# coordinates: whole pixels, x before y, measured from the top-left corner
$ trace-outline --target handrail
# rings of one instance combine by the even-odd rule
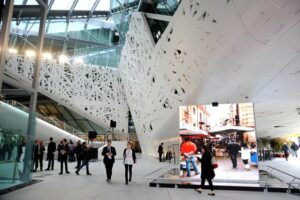
[[[286,175],[292,178],[292,181],[287,182],[282,180],[278,177],[275,177],[278,179],[288,185],[288,193],[291,193],[291,188],[294,187],[295,189],[297,188],[292,185],[298,185],[299,192],[300,190],[300,182],[300,177],[297,177],[288,173],[278,169],[269,165],[261,165],[267,167],[271,169],[269,172],[267,169],[267,172],[271,175],[272,175],[272,171],[274,170]],[[297,180],[299,180],[299,181],[295,182]]]
[[[288,173],[278,169],[269,165],[261,165],[264,166],[271,168],[273,170],[279,171],[280,172],[293,178],[298,179],[300,180],[300,177],[297,177]],[[266,171],[269,173],[271,172]]]
[[[72,134],[73,135],[77,136],[82,135],[86,135],[86,133],[84,133],[67,124],[64,122],[57,119],[53,117],[46,117],[36,112],[36,117],[42,120],[47,122],[48,123],[66,131]],[[23,111],[28,113],[29,112],[29,108],[26,106],[16,101],[12,100],[5,100],[7,101],[3,101],[3,102],[8,104]]]

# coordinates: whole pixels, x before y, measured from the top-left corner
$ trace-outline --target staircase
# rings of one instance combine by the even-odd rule
[[[53,117],[46,117],[36,112],[36,117],[48,123],[65,131],[83,139],[86,139],[87,135],[87,134],[80,131],[76,129],[62,121],[59,120]],[[6,101],[3,101],[3,102],[8,104],[23,111],[27,113],[29,112],[29,108],[22,104],[16,101],[10,100]]]

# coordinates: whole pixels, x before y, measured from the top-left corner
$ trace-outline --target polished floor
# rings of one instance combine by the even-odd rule
[[[274,193],[234,191],[216,190],[216,196],[212,197],[207,195],[208,191],[205,191],[201,194],[196,193],[193,189],[183,189],[161,188],[149,187],[149,182],[142,177],[162,167],[167,163],[160,163],[155,159],[143,156],[139,158],[133,169],[133,181],[129,185],[125,185],[124,174],[124,167],[121,160],[117,160],[113,170],[112,183],[108,184],[105,180],[105,169],[102,162],[92,162],[90,165],[90,172],[94,175],[90,176],[85,175],[85,167],[80,172],[81,176],[77,176],[74,172],[75,163],[69,163],[69,170],[71,174],[58,175],[58,163],[56,163],[55,171],[39,171],[34,174],[34,179],[42,180],[41,182],[26,187],[0,196],[0,200],[53,200],[57,199],[72,200],[92,200],[97,199],[114,200],[118,199],[123,200],[131,200],[140,199],[144,200],[161,199],[171,200],[188,199],[220,199],[224,200],[241,199],[246,200],[261,199],[284,200],[282,199],[293,200],[298,200],[299,196],[283,193]]]

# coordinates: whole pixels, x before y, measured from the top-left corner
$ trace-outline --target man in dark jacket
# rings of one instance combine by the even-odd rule
[[[230,156],[233,166],[234,169],[238,168],[237,167],[237,156],[240,149],[240,145],[236,142],[234,141],[236,140],[231,140],[227,145],[227,150]]]
[[[67,139],[63,139],[63,144],[59,146],[58,151],[60,152],[60,156],[61,170],[59,174],[63,174],[63,162],[65,165],[65,171],[68,175],[70,172],[68,170],[68,158],[69,148],[68,144]]]
[[[48,164],[48,168],[45,170],[50,170],[50,166],[51,166],[51,170],[54,170],[54,156],[56,149],[56,144],[57,143],[53,142],[53,138],[51,136],[50,139],[50,144],[49,142],[47,150]]]
[[[164,150],[163,152],[163,147],[164,143],[161,143],[158,148],[159,157],[159,161],[162,162],[162,157]]]
[[[35,172],[36,172],[36,171],[38,167],[38,157],[39,145],[39,141],[37,140],[35,140],[35,145],[34,143],[32,153],[33,161],[34,161],[32,166],[33,168],[33,170],[31,171]]]
[[[109,183],[111,182],[112,170],[114,162],[115,161],[114,156],[116,155],[116,151],[114,147],[112,146],[111,145],[111,141],[108,141],[107,144],[107,146],[103,148],[102,155],[104,157],[103,161],[105,165],[107,178],[107,182]]]

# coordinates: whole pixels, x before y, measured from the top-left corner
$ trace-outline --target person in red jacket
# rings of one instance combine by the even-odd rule
[[[197,148],[195,144],[191,141],[190,142],[190,138],[186,137],[188,138],[185,138],[185,142],[181,145],[181,154],[184,155],[184,156],[186,163],[187,176],[190,177],[191,175],[190,170],[191,172],[190,163],[191,163],[195,172],[195,175],[198,175],[199,173],[199,171],[197,167],[195,162],[195,158],[194,155],[197,150]]]

